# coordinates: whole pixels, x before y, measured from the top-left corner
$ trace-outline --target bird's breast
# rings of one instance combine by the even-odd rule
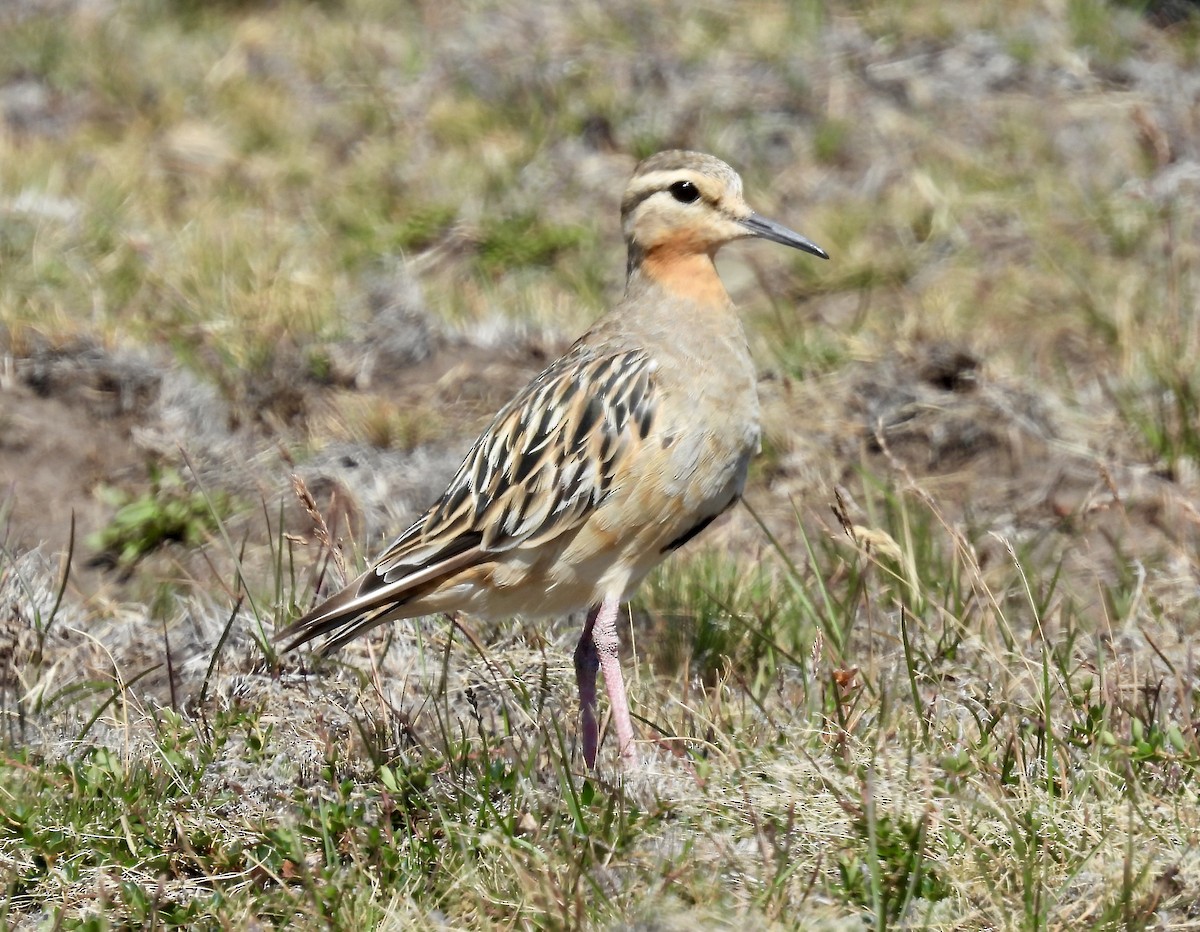
[[[681,523],[719,513],[742,493],[751,459],[758,451],[761,437],[759,407],[753,365],[743,342],[732,341],[711,358],[686,358],[666,361],[657,369],[664,379],[653,431],[646,441],[651,448],[644,460],[647,466],[637,483],[650,513],[662,508],[661,520],[671,524],[674,515]],[[682,375],[678,384],[670,382]],[[698,370],[704,377],[694,378]]]

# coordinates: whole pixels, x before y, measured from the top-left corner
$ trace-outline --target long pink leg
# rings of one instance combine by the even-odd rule
[[[616,629],[619,599],[609,597],[590,610],[574,656],[580,703],[580,728],[585,762],[589,768],[594,768],[598,746],[595,679],[598,668],[603,671],[622,762],[629,767],[637,764],[637,755],[623,677],[619,662],[619,641]]]

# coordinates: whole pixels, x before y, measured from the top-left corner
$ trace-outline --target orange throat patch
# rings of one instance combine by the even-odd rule
[[[728,304],[730,299],[718,275],[711,256],[688,237],[675,237],[657,244],[646,251],[641,264],[643,273],[663,289],[675,295],[704,305],[723,306]]]

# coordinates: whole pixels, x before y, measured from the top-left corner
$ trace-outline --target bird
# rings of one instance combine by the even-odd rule
[[[698,152],[669,149],[638,162],[621,200],[621,224],[628,251],[623,297],[569,348],[502,407],[470,449],[443,493],[355,579],[279,633],[287,651],[323,637],[318,653],[327,655],[380,624],[424,615],[461,612],[485,618],[546,618],[588,610],[573,657],[579,704],[579,741],[586,766],[595,769],[599,744],[596,673],[603,673],[621,766],[636,767],[638,757],[618,651],[618,612],[650,570],[699,534],[740,499],[761,435],[755,369],[740,318],[713,264],[718,249],[733,241],[757,237],[828,260],[828,253],[804,236],[753,211],[744,200],[742,178],[720,158]]]

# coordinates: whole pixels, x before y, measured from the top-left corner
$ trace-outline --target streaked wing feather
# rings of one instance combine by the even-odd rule
[[[462,553],[426,567],[393,584],[380,584],[373,570],[368,571],[277,635],[278,639],[290,641],[283,649],[290,650],[306,642],[330,633],[338,633],[321,647],[321,654],[330,654],[357,635],[389,620],[394,612],[425,585],[440,577],[471,564],[478,556],[477,550],[466,549]]]
[[[458,542],[477,534],[482,553],[494,553],[531,543],[543,543],[577,526],[611,491],[631,453],[646,439],[655,413],[653,363],[642,350],[590,357],[579,353],[569,355],[543,373],[501,410],[475,444],[440,499],[381,555],[375,570],[385,581],[393,581],[457,548]]]
[[[643,350],[597,355],[582,346],[543,372],[498,413],[468,453],[443,495],[381,555],[372,568],[343,591],[317,607],[278,636],[293,639],[289,647],[336,631],[322,650],[327,653],[362,632],[395,616],[395,610],[453,572],[514,548],[540,546],[578,527],[612,492],[649,433],[655,414],[655,364]]]

